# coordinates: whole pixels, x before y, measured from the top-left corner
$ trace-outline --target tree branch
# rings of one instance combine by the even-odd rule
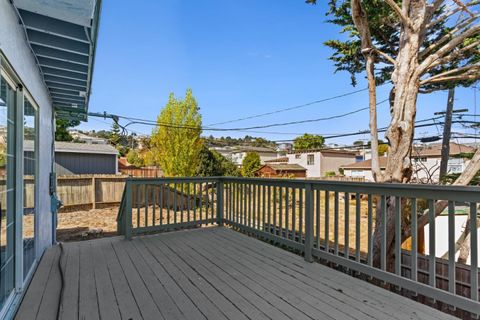
[[[430,65],[430,69],[431,69],[439,65],[448,63],[456,58],[461,57],[461,55],[467,53],[469,50],[474,49],[474,51],[477,46],[480,46],[480,40],[478,40],[462,48],[451,53],[451,54],[440,59]]]
[[[421,75],[428,71],[433,63],[437,60],[441,58],[450,52],[463,41],[467,38],[471,36],[476,35],[480,30],[480,25],[476,25],[469,29],[458,35],[452,39],[446,44],[436,52],[427,57],[418,67],[418,74]]]
[[[374,51],[378,54],[384,58],[393,65],[396,65],[396,61],[389,55],[386,53],[375,48]]]
[[[404,14],[404,13],[394,0],[385,0],[385,1],[392,9],[398,16],[403,24],[408,27],[412,29],[413,29],[413,25],[412,22],[408,16]]]
[[[474,65],[466,66],[447,71],[436,75],[429,78],[421,81],[419,85],[424,85],[430,83],[449,81],[455,80],[457,77],[459,81],[460,80],[464,80],[471,79],[471,77],[476,78],[474,77],[480,78],[480,73],[475,72],[480,70],[480,64],[476,64]],[[462,73],[458,75],[453,75],[458,73]]]

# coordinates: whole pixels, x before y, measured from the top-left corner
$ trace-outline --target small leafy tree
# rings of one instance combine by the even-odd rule
[[[209,149],[204,145],[199,155],[200,162],[195,175],[204,177],[211,176],[239,176],[240,174],[239,170],[235,164],[230,160],[226,158],[218,152]]]
[[[318,149],[322,148],[324,145],[324,137],[319,135],[305,133],[305,134],[294,139],[294,149],[297,150],[301,150]]]
[[[199,155],[203,145],[203,141],[200,136],[201,132],[202,119],[200,114],[198,105],[190,89],[187,89],[185,99],[177,99],[172,92],[166,105],[162,110],[157,120],[157,127],[153,131],[150,143],[152,155],[156,163],[160,165],[166,176],[194,176],[200,160]]]
[[[56,119],[55,141],[64,141],[69,142],[73,140],[73,138],[69,132],[68,129],[72,127],[78,126],[81,123],[77,120]]]
[[[253,177],[258,169],[260,169],[261,165],[261,160],[259,155],[255,152],[248,152],[242,162],[242,166],[241,173],[242,171],[242,176],[247,177]]]
[[[112,145],[116,147],[119,145],[121,139],[120,132],[120,128],[118,124],[119,123],[113,122],[112,127],[111,134],[110,132],[109,140]]]
[[[127,156],[127,160],[128,162],[136,167],[143,167],[145,164],[144,160],[138,152],[132,149],[128,152]]]

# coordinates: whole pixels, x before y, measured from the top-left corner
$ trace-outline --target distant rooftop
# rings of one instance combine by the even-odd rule
[[[269,167],[276,171],[306,171],[307,169],[298,164],[277,163],[276,163],[268,163],[261,167]]]
[[[323,149],[319,148],[321,149],[315,149],[297,150],[293,150],[287,153],[289,154],[308,153],[313,153],[317,152],[335,154],[344,154],[355,155],[358,153],[355,151],[344,150],[338,149]]]
[[[55,144],[55,152],[64,153],[72,153],[95,154],[106,154],[117,155],[118,151],[114,147],[110,145],[98,144],[76,143],[68,142],[61,142],[57,141]],[[24,151],[33,151],[33,141],[27,139],[24,143]]]
[[[441,155],[442,145],[439,143],[435,144],[431,144],[423,146],[419,146],[415,147],[412,153],[412,157],[440,157]],[[450,155],[457,155],[463,153],[474,153],[476,149],[471,146],[450,142]]]

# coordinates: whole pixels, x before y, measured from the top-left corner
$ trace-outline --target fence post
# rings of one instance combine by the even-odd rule
[[[132,234],[132,186],[131,182],[127,180],[125,184],[125,205],[124,224],[125,238],[130,241]]]
[[[95,176],[92,176],[92,195],[91,193],[92,201],[92,208],[95,209],[96,209],[96,180]]]
[[[224,208],[223,201],[223,194],[224,186],[223,181],[222,179],[218,179],[216,183],[217,185],[217,209],[216,207],[217,213],[217,225],[219,226],[223,226],[223,206]]]
[[[313,257],[312,252],[314,240],[314,225],[313,223],[314,219],[313,215],[314,213],[312,183],[306,183],[305,186],[305,260],[308,262],[313,262]]]

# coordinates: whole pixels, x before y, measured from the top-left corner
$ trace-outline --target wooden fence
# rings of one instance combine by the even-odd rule
[[[59,198],[63,203],[63,207],[59,211],[69,211],[77,209],[94,209],[98,207],[103,207],[117,205],[120,203],[125,183],[125,179],[129,176],[117,175],[67,175],[57,177],[57,194]]]

